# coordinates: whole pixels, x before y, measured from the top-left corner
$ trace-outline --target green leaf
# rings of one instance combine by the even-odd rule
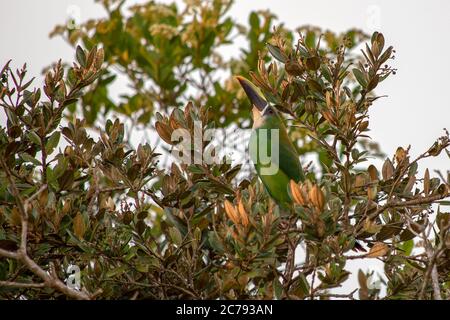
[[[367,86],[367,90],[370,91],[374,89],[375,89],[379,82],[379,76],[377,75],[375,75],[370,81]]]
[[[30,141],[37,145],[40,145],[41,143],[40,137],[37,135],[35,131],[32,130],[28,132],[27,137]]]
[[[210,231],[208,234],[208,242],[212,249],[213,249],[217,252],[222,253],[220,252],[224,252],[224,248],[222,244],[219,240],[215,232],[214,231]]]
[[[198,174],[203,174],[204,172],[203,168],[199,166],[195,165],[190,165],[188,168],[188,169],[191,173]]]
[[[21,153],[20,156],[21,159],[26,162],[30,162],[38,166],[41,165],[40,161],[39,161],[35,158],[26,153]]]
[[[356,79],[361,86],[365,88],[367,86],[367,82],[362,71],[356,68],[352,70],[352,71]]]
[[[359,157],[359,153],[358,149],[354,148],[351,152],[352,157],[354,160],[358,160]]]
[[[410,166],[410,168],[408,172],[408,176],[410,177],[416,174],[418,170],[418,164],[419,163],[415,162]]]
[[[283,292],[283,288],[280,282],[278,277],[274,277],[276,278],[273,281],[273,286],[275,297],[277,300],[281,299],[281,297]]]
[[[106,273],[106,277],[109,278],[115,277],[120,275],[124,273],[127,269],[127,267],[126,265],[122,265],[122,266],[112,269],[111,269]]]
[[[177,228],[182,234],[182,235],[186,235],[187,233],[187,228],[185,222],[177,216],[173,214],[170,208],[165,208],[164,212],[167,218],[167,221]]]
[[[407,256],[411,255],[411,253],[414,247],[414,240],[412,239],[404,242],[400,245],[400,249],[402,249],[403,250],[405,255]]]
[[[251,13],[249,17],[249,22],[252,29],[258,30],[259,28],[260,23],[258,15],[254,12],[251,12]]]
[[[138,260],[136,263],[136,270],[143,273],[147,273],[149,270],[149,266],[146,262],[142,262]]]
[[[305,64],[307,69],[313,71],[315,71],[319,69],[321,64],[321,60],[320,57],[316,56],[312,56],[307,58],[306,57]]]
[[[298,277],[298,285],[304,294],[307,295],[309,293],[310,289],[309,283],[308,282],[304,274],[302,273],[300,273]]]
[[[308,31],[305,38],[305,42],[306,46],[312,49],[314,49],[316,45],[316,36],[314,32],[312,31]]]
[[[393,49],[393,48],[391,45],[390,47],[386,49],[386,50],[381,56],[378,60],[379,65],[381,65],[387,61],[391,56]]]
[[[76,49],[76,58],[81,67],[86,67],[86,55],[84,51],[81,46],[78,45]]]
[[[172,226],[169,230],[169,233],[170,237],[175,244],[179,247],[182,245],[182,240],[183,242],[182,236],[180,232],[177,228],[173,227]]]
[[[285,63],[287,59],[285,55],[278,46],[270,45],[272,44],[267,43],[266,45],[269,51],[274,58],[283,63]]]
[[[47,142],[45,147],[47,154],[51,154],[56,146],[58,145],[60,139],[60,135],[61,135],[60,131],[55,131],[50,137]]]
[[[327,66],[322,64],[321,69],[322,74],[327,81],[331,83],[332,81],[332,77],[331,72]]]

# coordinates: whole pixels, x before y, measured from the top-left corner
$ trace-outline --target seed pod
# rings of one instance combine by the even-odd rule
[[[325,197],[321,189],[316,185],[314,185],[310,191],[309,194],[309,198],[311,199],[311,203],[320,211],[323,209],[325,202]]]
[[[316,227],[317,236],[320,238],[322,238],[323,237],[325,233],[325,229],[326,227],[324,221],[319,217],[317,220],[315,225]]]
[[[361,122],[358,126],[358,130],[361,132],[365,131],[368,127],[369,123],[368,121],[365,121]]]
[[[286,72],[290,75],[295,76],[300,76],[303,74],[304,70],[300,64],[296,61],[292,60],[290,60],[286,62],[285,67]]]
[[[368,168],[368,172],[370,177],[370,181],[374,181],[378,180],[378,172],[375,166],[374,165],[370,165]]]
[[[71,209],[71,200],[69,199],[65,201],[62,209],[62,214],[65,215],[69,213]]]
[[[73,148],[70,146],[66,146],[64,150],[64,156],[68,157],[72,155],[73,151]]]
[[[240,218],[241,221],[243,226],[246,227],[248,226],[249,222],[248,215],[245,209],[242,199],[239,199],[238,206],[238,211]]]
[[[300,186],[301,188],[301,194],[305,203],[305,205],[308,205],[310,202],[310,198],[308,194],[308,190],[312,188],[312,185],[310,181],[308,180],[307,179],[307,183],[305,183]]]
[[[402,147],[398,147],[396,151],[395,156],[397,163],[398,164],[402,163],[405,159],[407,155],[407,153]]]
[[[303,206],[307,204],[306,203],[303,198],[301,189],[300,189],[299,185],[292,180],[290,180],[290,189],[294,202],[298,204]]]
[[[305,63],[307,69],[311,71],[315,71],[319,69],[320,67],[321,61],[319,57],[317,56],[311,56],[313,57],[306,58]]]
[[[316,112],[317,108],[316,102],[312,99],[306,99],[305,104],[305,108],[306,112],[312,114]]]
[[[386,160],[383,165],[382,170],[382,175],[384,180],[388,180],[389,179],[393,176],[394,170],[394,168],[392,162],[391,163],[390,159],[386,159]]]
[[[430,190],[430,176],[428,168],[427,168],[424,175],[424,183],[423,181],[424,187],[424,194],[427,195],[429,194]]]
[[[225,201],[224,203],[225,211],[228,217],[235,225],[239,225],[240,223],[239,215],[238,214],[235,207],[234,206],[230,201],[226,200]]]

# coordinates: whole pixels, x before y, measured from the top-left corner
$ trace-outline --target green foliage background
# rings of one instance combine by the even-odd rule
[[[34,299],[179,299],[314,299],[345,298],[380,299],[379,290],[362,270],[358,273],[359,288],[345,295],[334,295],[330,290],[341,285],[349,277],[348,259],[380,259],[384,261],[387,292],[385,299],[449,298],[449,215],[436,206],[448,204],[450,177],[416,176],[420,160],[448,152],[448,132],[416,159],[409,159],[408,150],[400,147],[394,156],[386,159],[382,168],[364,165],[369,157],[385,157],[367,137],[369,108],[379,99],[373,91],[396,70],[389,65],[395,50],[385,44],[384,36],[376,32],[370,37],[356,29],[340,34],[306,25],[294,31],[285,29],[270,12],[250,12],[247,25],[239,25],[228,14],[232,1],[186,1],[186,7],[150,2],[128,8],[125,1],[102,0],[106,17],[85,22],[79,29],[57,26],[51,36],[61,36],[74,46],[76,61],[73,65],[58,62],[47,71],[43,89],[32,89],[24,68],[16,72],[7,65],[1,70],[0,103],[8,121],[0,130],[0,297],[7,299],[22,297]],[[135,131],[153,129],[167,149],[178,147],[169,139],[173,130],[179,127],[194,133],[193,121],[202,120],[204,130],[212,127],[249,126],[250,105],[233,76],[247,75],[285,116],[299,155],[313,154],[319,160],[308,167],[306,184],[289,187],[294,201],[289,218],[280,218],[280,209],[268,196],[257,178],[235,179],[242,167],[228,164],[163,166],[157,163],[163,157],[149,143],[136,146],[131,140]],[[70,288],[64,282],[69,265],[80,266],[82,290]],[[113,100],[113,83],[119,77],[126,80],[132,92]],[[239,38],[246,40],[237,57],[224,57],[220,52]],[[305,246],[305,260],[295,259],[295,248]],[[368,252],[352,253],[364,247]]]

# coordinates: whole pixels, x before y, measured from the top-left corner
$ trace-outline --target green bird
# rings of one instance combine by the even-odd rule
[[[245,78],[241,76],[236,77],[252,104],[253,126],[249,146],[250,157],[255,167],[257,173],[270,195],[280,206],[285,207],[291,202],[288,192],[288,188],[290,180],[294,180],[295,182],[304,181],[304,173],[300,162],[298,153],[288,135],[286,127],[278,111],[266,101],[260,90],[255,85]]]

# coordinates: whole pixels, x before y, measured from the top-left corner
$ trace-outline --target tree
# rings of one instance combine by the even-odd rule
[[[396,70],[389,65],[395,51],[386,45],[383,35],[376,32],[370,37],[355,29],[340,35],[311,26],[300,27],[297,35],[281,26],[274,28],[275,17],[269,12],[251,12],[248,26],[237,25],[227,14],[231,1],[188,1],[185,8],[151,2],[125,10],[123,1],[102,1],[108,16],[84,23],[78,30],[59,26],[54,30],[75,46],[76,61],[71,68],[60,61],[47,71],[43,89],[30,89],[32,81],[26,80],[26,66],[14,73],[8,62],[1,71],[0,103],[8,123],[0,129],[0,297],[10,299],[20,297],[39,299],[112,299],[123,298],[180,299],[238,299],[319,299],[355,297],[356,290],[341,296],[332,292],[348,278],[347,261],[351,259],[381,259],[385,264],[387,299],[440,299],[449,297],[450,217],[439,206],[448,204],[450,176],[431,177],[429,170],[420,178],[417,169],[421,159],[439,156],[450,144],[448,131],[416,159],[410,159],[409,148],[399,148],[393,157],[386,158],[382,168],[364,164],[370,156],[384,157],[375,144],[368,141],[369,110],[379,97],[373,91]],[[293,203],[286,218],[254,175],[236,178],[242,166],[227,163],[158,164],[168,149],[180,150],[180,144],[171,140],[173,130],[180,129],[194,136],[197,129],[205,133],[209,128],[249,127],[250,106],[233,75],[249,75],[266,97],[286,118],[291,136],[300,154],[316,154],[318,160],[305,167],[307,182],[287,185]],[[153,126],[165,145],[157,150],[150,143],[133,145],[131,133]],[[379,289],[371,285],[374,277],[359,270],[359,299],[379,299]],[[118,103],[109,97],[115,77],[125,77],[133,93],[121,96]],[[239,36],[247,41],[238,58],[224,59],[220,50]],[[209,144],[192,146],[192,155],[204,153]],[[299,245],[305,247],[305,258],[300,261],[294,252]]]

